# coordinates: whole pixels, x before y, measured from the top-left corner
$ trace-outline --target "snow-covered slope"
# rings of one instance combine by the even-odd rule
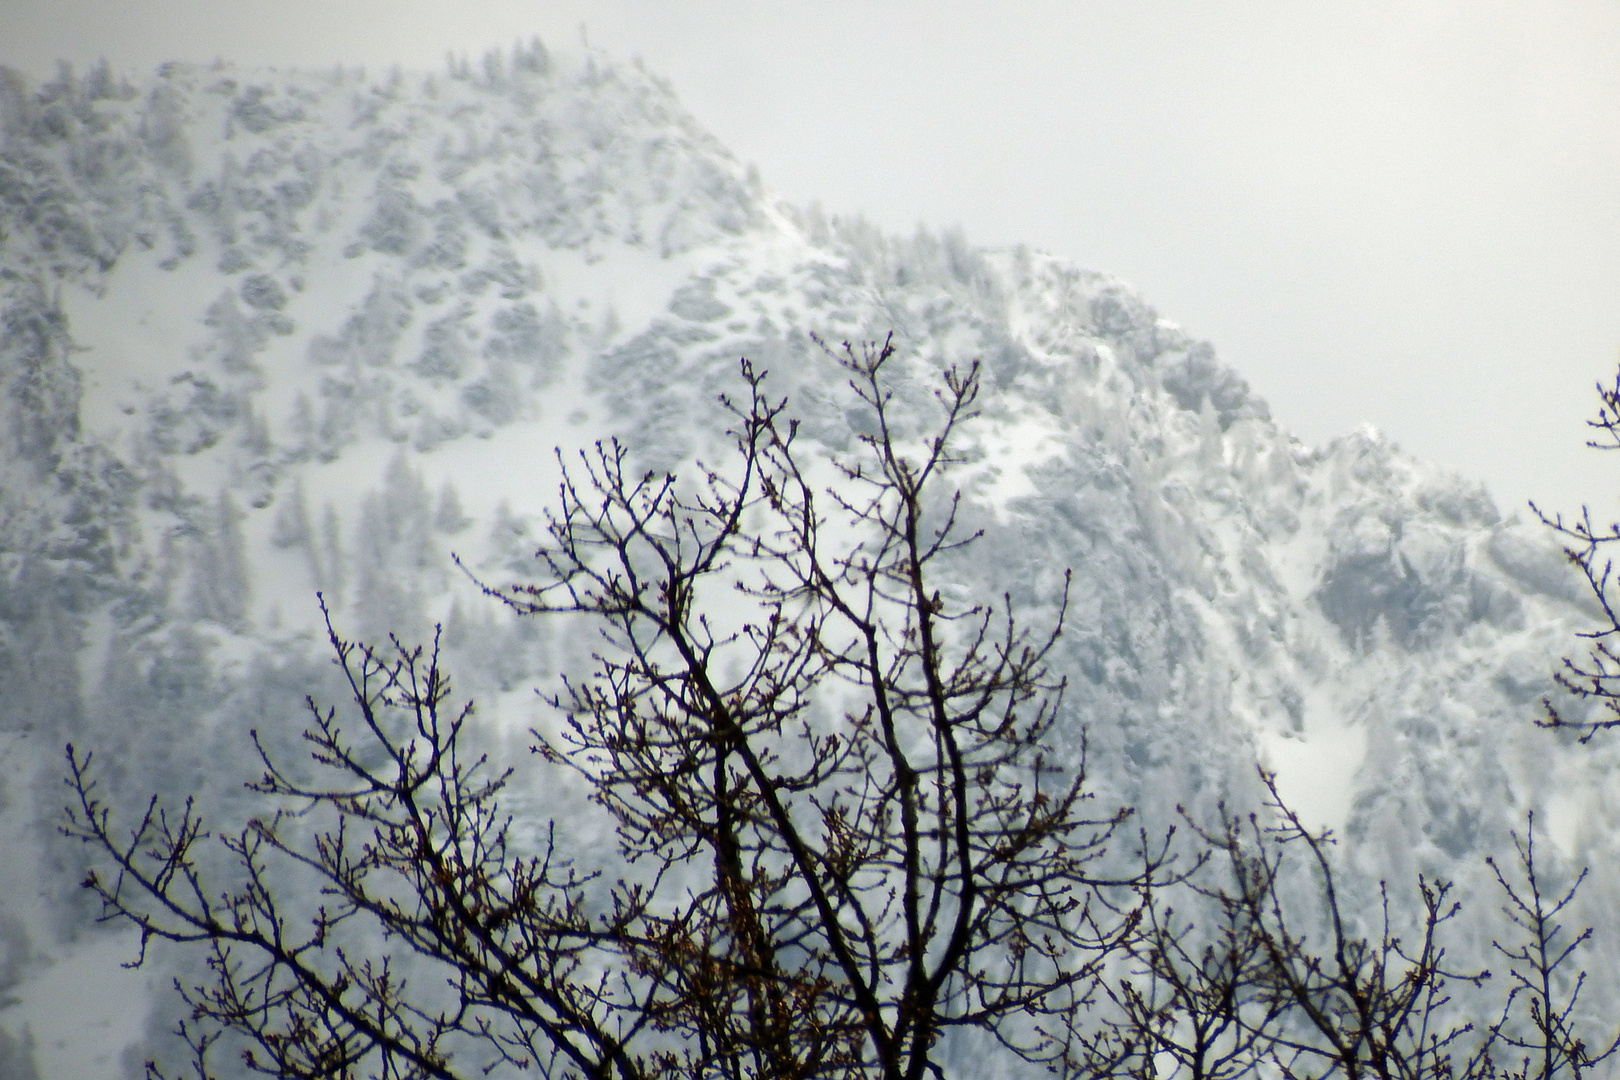
[[[1587,615],[1554,546],[1536,529],[1503,519],[1479,486],[1411,459],[1367,429],[1314,449],[1296,442],[1237,374],[1119,281],[1028,250],[981,252],[954,235],[898,238],[782,204],[682,111],[657,78],[600,57],[554,58],[538,46],[434,75],[169,67],[138,83],[99,70],[36,87],[0,78],[0,825],[0,1076],[114,1076],[174,1011],[145,972],[123,973],[76,885],[81,855],[55,837],[64,742],[95,750],[116,792],[196,792],[229,808],[253,771],[247,729],[294,747],[302,695],[330,685],[313,593],[323,590],[347,632],[417,638],[442,621],[454,671],[493,731],[520,733],[569,650],[537,623],[510,621],[452,567],[451,552],[493,579],[521,573],[557,478],[551,451],[618,434],[648,466],[673,469],[724,444],[715,395],[735,386],[738,357],[751,357],[792,400],[806,441],[837,450],[852,437],[831,363],[811,339],[878,339],[892,330],[906,351],[900,398],[925,395],[943,365],[981,359],[988,388],[963,476],[984,542],[961,585],[1002,592],[1038,618],[1067,567],[1076,581],[1059,663],[1071,680],[1062,735],[1072,751],[1084,730],[1103,798],[1137,804],[1150,819],[1254,796],[1254,763],[1267,763],[1308,820],[1341,829],[1365,872],[1402,881],[1421,869],[1474,883],[1528,808],[1540,811],[1567,859],[1613,863],[1612,750],[1570,747],[1531,726],[1555,660]]]

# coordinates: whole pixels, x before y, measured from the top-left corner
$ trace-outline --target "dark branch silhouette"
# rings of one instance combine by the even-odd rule
[[[976,1030],[1020,1059],[1062,1070],[1108,962],[1136,933],[1138,893],[1162,872],[1162,858],[1122,876],[1103,872],[1103,856],[1129,811],[1092,809],[1083,761],[1054,762],[1045,749],[1064,688],[1046,665],[1063,620],[1033,634],[1006,604],[958,602],[940,566],[977,538],[959,528],[960,502],[943,481],[980,389],[977,367],[943,373],[932,431],[912,440],[897,433],[886,372],[896,350],[888,343],[836,353],[871,424],[853,451],[814,479],[783,401],[766,396],[763,374],[743,362],[743,400],[726,400],[736,453],[686,479],[637,471],[622,444],[602,443],[565,472],[540,558],[544,583],[485,590],[524,615],[581,620],[601,636],[592,672],[565,680],[552,699],[561,734],[535,737],[540,756],[579,775],[617,827],[618,852],[519,851],[499,799],[511,773],[464,750],[472,706],[454,708],[435,646],[370,648],[327,631],[353,702],[343,711],[308,702],[311,768],[295,771],[263,749],[257,792],[277,809],[218,839],[236,866],[230,881],[209,880],[198,854],[213,838],[190,803],[173,812],[154,799],[132,827],[118,826],[97,793],[88,755],[68,752],[74,800],[66,831],[98,847],[106,868],[86,880],[113,918],[154,937],[208,949],[210,978],[179,987],[191,1014],[180,1028],[201,1079],[228,1048],[250,1069],[276,1076],[469,1077],[504,1068],[597,1078],[869,1076],[900,1080],[942,1075],[941,1040],[954,1029]]]

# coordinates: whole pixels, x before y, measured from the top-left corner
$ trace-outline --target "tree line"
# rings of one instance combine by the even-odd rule
[[[285,761],[258,740],[264,813],[219,832],[195,804],[152,800],[126,822],[99,792],[91,755],[70,747],[67,834],[91,845],[97,867],[85,880],[109,919],[134,925],[142,939],[200,951],[203,974],[178,981],[185,1060],[146,1064],[148,1077],[465,1078],[484,1076],[941,1080],[969,1061],[1018,1074],[1192,1080],[1274,1074],[1292,1080],[1541,1080],[1580,1075],[1616,1053],[1615,1034],[1585,1030],[1580,956],[1593,931],[1566,923],[1582,878],[1552,888],[1529,818],[1509,865],[1492,864],[1501,910],[1493,973],[1447,959],[1461,904],[1448,881],[1384,883],[1370,919],[1346,897],[1328,834],[1307,828],[1263,774],[1264,805],[1149,832],[1128,807],[1098,805],[1082,753],[1059,760],[1050,749],[1066,684],[1051,663],[1068,605],[1065,591],[1042,626],[1030,626],[1008,599],[964,598],[944,569],[980,538],[961,524],[957,439],[981,392],[976,365],[943,372],[925,431],[892,395],[893,341],[836,350],[859,421],[853,450],[828,462],[803,450],[786,403],[745,360],[736,398],[722,398],[735,448],[728,461],[681,478],[638,471],[622,444],[605,442],[566,466],[533,583],[484,590],[523,616],[579,620],[598,636],[591,672],[561,679],[533,749],[612,826],[613,850],[581,849],[502,808],[513,771],[480,752],[433,643],[361,644],[326,626],[350,698],[342,707],[306,700],[308,761]],[[1602,700],[1615,718],[1579,724],[1549,708],[1544,723],[1594,732],[1620,723],[1620,662],[1604,547],[1620,537],[1583,519],[1559,527],[1611,623],[1560,678],[1573,693]],[[1620,378],[1595,424],[1620,445]]]

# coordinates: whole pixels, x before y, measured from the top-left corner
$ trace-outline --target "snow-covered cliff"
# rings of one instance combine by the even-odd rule
[[[538,46],[435,74],[171,67],[138,82],[101,69],[38,86],[0,77],[0,835],[0,1076],[115,1076],[174,1012],[160,977],[117,970],[129,943],[99,931],[77,885],[82,855],[56,837],[65,742],[94,750],[118,794],[194,793],[229,812],[253,771],[249,727],[294,751],[303,695],[331,685],[313,593],[322,589],[348,632],[418,638],[442,621],[452,667],[497,742],[534,722],[535,696],[575,654],[542,624],[508,619],[452,566],[451,552],[493,580],[522,574],[557,479],[552,452],[618,434],[649,467],[676,469],[725,443],[716,402],[747,355],[791,398],[806,441],[837,450],[852,438],[831,362],[810,338],[868,340],[893,331],[907,358],[899,396],[922,395],[945,364],[981,359],[989,392],[969,433],[969,512],[987,536],[961,574],[964,590],[1002,592],[1037,616],[1071,567],[1075,589],[1058,663],[1070,678],[1063,737],[1087,736],[1102,798],[1138,805],[1149,819],[1254,797],[1256,761],[1278,770],[1284,796],[1349,839],[1348,858],[1368,874],[1404,881],[1420,870],[1474,883],[1528,808],[1539,810],[1567,860],[1614,864],[1613,750],[1573,747],[1531,726],[1554,663],[1585,619],[1579,591],[1542,531],[1502,518],[1480,487],[1409,458],[1368,429],[1312,449],[1295,440],[1234,371],[1119,281],[1025,249],[984,252],[953,234],[900,238],[783,204],[684,113],[659,79],[599,56],[554,57]]]

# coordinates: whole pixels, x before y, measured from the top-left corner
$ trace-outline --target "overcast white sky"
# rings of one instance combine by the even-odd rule
[[[892,230],[959,225],[980,244],[1028,243],[1123,277],[1242,371],[1297,434],[1314,443],[1370,420],[1407,448],[1486,481],[1506,510],[1528,499],[1620,516],[1620,459],[1580,449],[1594,380],[1613,376],[1620,350],[1620,0],[834,0],[0,0],[0,62],[44,75],[59,57],[141,70],[169,58],[287,64],[440,65],[447,50],[474,54],[537,34],[554,50],[589,42],[666,74],[689,109],[780,193],[836,212],[859,211]]]

